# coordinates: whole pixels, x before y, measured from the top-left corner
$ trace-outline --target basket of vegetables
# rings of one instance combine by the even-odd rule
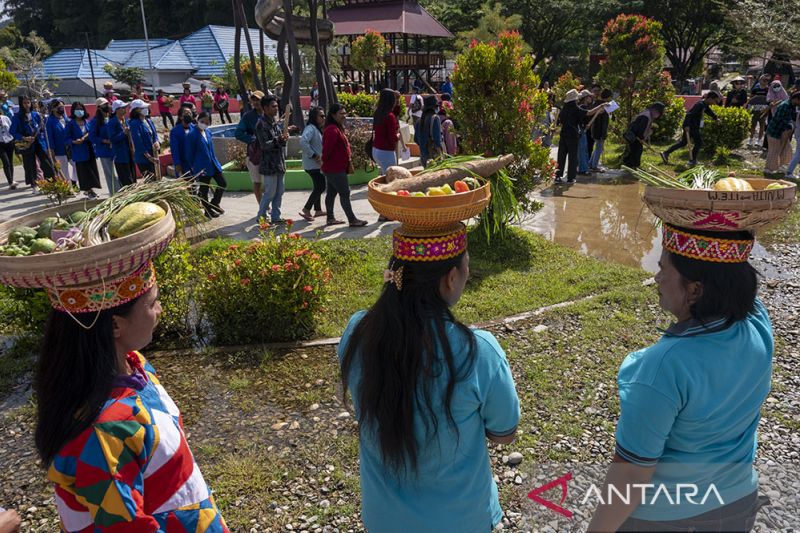
[[[485,158],[474,156],[452,157],[419,173],[412,173],[403,167],[389,167],[386,174],[370,181],[368,189],[368,200],[377,212],[390,219],[400,221],[407,230],[423,230],[445,227],[478,215],[487,207],[491,199],[490,183],[486,179],[503,169],[514,160],[512,154],[494,158]]]
[[[112,278],[154,258],[164,250],[174,236],[177,221],[200,220],[202,209],[196,197],[189,192],[187,183],[180,180],[164,180],[159,182],[132,185],[114,196],[85,210],[86,206],[81,202],[49,209],[8,221],[0,224],[0,283],[11,286],[31,288],[45,288],[83,285]]]
[[[744,179],[738,178],[732,172],[726,175],[718,171],[698,166],[674,176],[652,166],[649,172],[639,169],[626,169],[646,185],[642,199],[655,216],[672,225],[702,230],[725,231],[758,230],[784,218],[796,200],[796,185],[788,181],[753,178]]]

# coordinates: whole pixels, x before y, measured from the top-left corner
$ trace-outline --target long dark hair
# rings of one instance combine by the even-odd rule
[[[343,105],[338,103],[333,103],[329,108],[326,118],[326,126],[331,125],[335,125],[341,130],[343,130],[343,126],[339,125],[335,118],[335,116],[341,109],[345,109]]]
[[[378,100],[375,112],[373,116],[373,126],[376,126],[382,123],[393,110],[395,106],[396,98],[395,92],[391,89],[385,88],[380,91]]]
[[[94,123],[96,133],[99,135],[103,126],[104,126],[107,120],[106,113],[102,111],[103,106],[108,104],[103,104],[105,105],[96,106],[95,122]],[[109,116],[111,113],[110,106],[109,108]]]
[[[128,316],[138,298],[112,309],[101,311],[94,326],[87,330],[77,324],[66,312],[52,310],[46,328],[34,384],[37,400],[37,424],[35,432],[35,443],[44,467],[48,467],[61,448],[92,424],[96,419],[109,396],[113,382],[118,374],[118,360],[113,332],[113,316]],[[73,314],[77,320],[88,326],[95,320],[96,313]]]
[[[690,308],[691,316],[702,322],[715,318],[725,318],[731,323],[745,318],[754,311],[758,287],[758,272],[749,262],[739,263],[714,263],[690,258],[669,252],[671,262],[686,283],[699,281],[702,285],[702,295]],[[726,232],[724,238],[735,240],[749,240],[754,237],[748,231]],[[719,233],[686,229],[682,231],[705,236],[720,237]]]
[[[76,119],[75,112],[78,108],[84,111],[84,117],[80,117],[85,121],[89,120],[87,115],[85,106],[80,102],[76,101],[71,104],[70,114],[70,118],[74,120]]]
[[[315,127],[321,131],[321,129],[316,120],[318,115],[322,114],[324,116],[325,114],[324,109],[320,107],[312,107],[309,111],[307,125],[308,126],[310,125]]]
[[[385,463],[396,473],[416,472],[419,451],[414,429],[414,420],[418,410],[428,436],[432,437],[438,430],[438,421],[434,407],[442,401],[447,422],[451,427],[456,428],[452,414],[451,405],[455,384],[465,378],[472,369],[476,351],[475,335],[454,317],[440,293],[440,281],[453,268],[463,268],[465,253],[446,261],[423,262],[407,262],[392,258],[388,268],[394,271],[402,268],[402,287],[399,291],[394,283],[386,283],[379,298],[358,323],[345,347],[341,370],[344,395],[346,396],[352,367],[360,369],[357,397],[360,424],[363,430],[374,431]],[[464,363],[457,365],[446,331],[448,321],[456,326],[458,334],[465,339],[468,353]],[[443,398],[434,398],[432,384],[444,374],[448,377]]]

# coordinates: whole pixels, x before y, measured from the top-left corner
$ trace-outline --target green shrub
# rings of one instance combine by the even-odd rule
[[[322,257],[312,249],[312,244],[295,234],[274,235],[264,224],[260,238],[248,243],[232,244],[222,251],[218,249],[207,255],[198,268],[202,273],[195,294],[199,313],[214,343],[219,345],[255,343],[292,340],[309,337],[315,331],[315,315],[321,311],[330,274]]]
[[[724,166],[728,164],[730,159],[731,154],[731,150],[729,148],[722,146],[717,146],[714,153],[714,164],[720,166]]]
[[[719,119],[718,123],[706,117],[704,124],[703,137],[703,147],[705,153],[714,154],[718,146],[731,150],[738,149],[749,136],[751,116],[747,109],[739,107],[712,106],[712,109]]]
[[[377,103],[378,95],[374,94],[360,93],[356,94],[344,93],[338,93],[338,100],[345,108],[349,117],[373,117]],[[406,115],[406,106],[405,99],[401,97],[400,102],[401,111],[399,119],[402,120]]]
[[[159,289],[159,295],[162,311],[157,328],[154,333],[154,342],[160,347],[166,347],[185,346],[190,343],[193,330],[191,316],[192,288],[195,284],[196,272],[193,263],[190,246],[185,242],[173,241],[161,256],[155,260],[155,265]]]
[[[552,93],[554,97],[556,105],[560,108],[563,104],[566,94],[569,90],[576,89],[581,85],[581,79],[575,76],[572,72],[568,70],[558,78],[552,87]]]
[[[0,286],[0,332],[7,334],[31,333],[37,335],[42,334],[51,309],[48,296],[43,289],[28,289]]]

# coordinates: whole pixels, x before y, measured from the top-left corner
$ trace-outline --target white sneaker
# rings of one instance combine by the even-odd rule
[[[794,180],[796,181],[800,179],[797,175],[791,174],[786,174],[784,177],[785,179]]]

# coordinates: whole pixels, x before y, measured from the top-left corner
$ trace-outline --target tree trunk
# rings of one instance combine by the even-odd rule
[[[329,87],[332,83],[332,81],[327,73],[327,67],[321,48],[317,23],[317,13],[318,5],[317,0],[308,0],[309,11],[310,15],[310,24],[311,38],[315,53],[315,76],[317,81],[319,94],[319,106],[323,109],[327,109],[329,97]]]
[[[243,28],[246,42],[250,59],[251,71],[254,86],[259,90],[263,90],[256,68],[257,64],[252,43],[247,20],[242,1],[238,0],[240,24]]]
[[[285,29],[289,51],[292,59],[292,75],[291,86],[284,86],[284,91],[288,91],[288,97],[292,103],[293,109],[290,123],[302,129],[303,125],[303,113],[300,104],[300,84],[302,72],[302,62],[297,41],[294,34],[293,27],[293,10],[291,0],[283,0],[285,14]]]
[[[262,28],[259,32],[259,42],[260,52],[259,57],[261,72],[261,76],[262,84],[264,88],[268,88],[269,86],[266,76],[266,63],[265,59],[264,36],[264,32]]]
[[[328,88],[328,107],[334,103],[338,103],[338,99],[336,89],[334,85],[333,78],[330,72],[330,65],[327,46],[321,48],[320,46],[323,58],[323,70],[325,75]],[[321,0],[322,6],[322,18],[327,21],[327,0]],[[338,75],[337,80],[338,82]]]
[[[241,34],[239,22],[239,18],[237,15],[237,0],[232,0],[232,6],[234,14],[235,31],[234,56],[234,68],[238,84],[238,88],[242,103],[245,109],[249,109],[250,106],[246,88],[241,70],[240,50],[241,46]]]
[[[287,35],[286,25],[285,25],[278,41],[278,54],[277,56],[278,62],[284,77],[283,89],[281,92],[281,98],[280,103],[282,109],[285,106],[288,101],[288,95],[287,88],[292,84],[292,74],[287,63],[286,57]]]

